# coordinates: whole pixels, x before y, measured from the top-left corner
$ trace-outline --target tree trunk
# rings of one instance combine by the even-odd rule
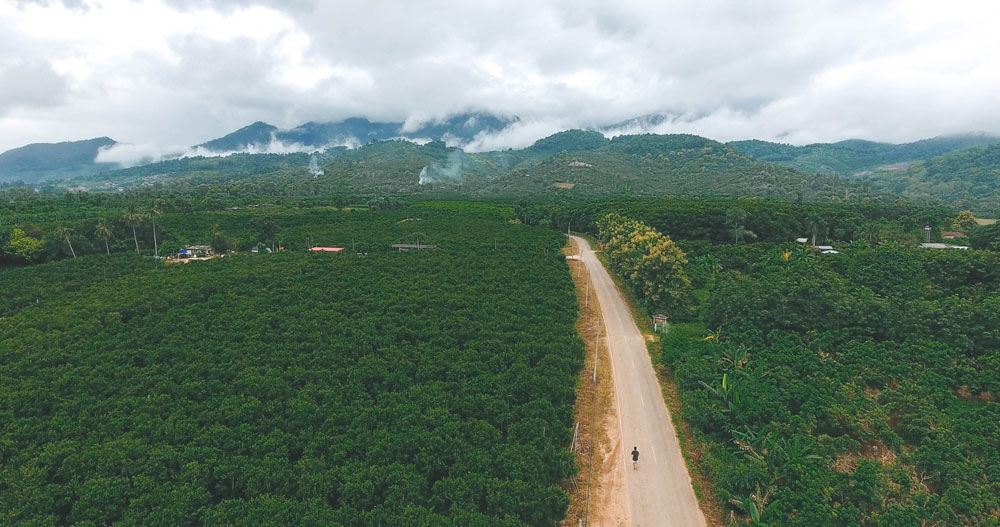
[[[153,221],[152,224],[154,240],[154,256],[158,258],[158,248],[156,236],[155,225],[155,221]]]
[[[110,255],[110,251],[108,243],[108,241],[105,237],[106,248],[107,254]]]
[[[133,226],[133,234],[136,250],[137,255],[141,254],[139,252],[139,251],[136,233],[135,226]]]
[[[68,245],[74,258],[76,258],[75,251],[74,251],[68,236],[67,235],[66,240]]]

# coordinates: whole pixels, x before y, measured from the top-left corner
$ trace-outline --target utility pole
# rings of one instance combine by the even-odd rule
[[[597,382],[597,371],[599,354],[600,334],[601,334],[600,330],[600,326],[599,324],[598,333],[596,339],[595,345],[594,368],[593,382],[596,384]]]

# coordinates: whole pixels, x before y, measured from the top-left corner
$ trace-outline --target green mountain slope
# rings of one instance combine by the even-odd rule
[[[925,160],[957,150],[973,146],[991,144],[1000,141],[1000,137],[981,133],[937,137],[900,145],[860,140],[850,140],[833,143],[821,143],[802,146],[795,146],[757,140],[739,141],[728,143],[732,148],[759,160],[778,163],[808,172],[827,174],[848,175],[886,165]]]
[[[562,195],[566,197],[585,198],[627,193],[645,195],[681,194],[690,195],[740,195],[782,197],[796,199],[827,199],[858,193],[858,184],[835,176],[810,174],[777,164],[755,160],[722,143],[691,135],[653,135],[619,136],[609,140],[597,132],[572,130],[550,136],[525,149],[476,153],[468,153],[436,141],[422,145],[406,141],[378,141],[353,150],[337,148],[319,154],[263,155],[239,154],[226,157],[182,159],[87,177],[86,184],[97,189],[159,185],[189,186],[210,183],[244,184],[246,191],[311,193],[406,194],[433,192],[453,192],[476,197]],[[310,159],[315,159],[322,175],[307,169]]]
[[[224,136],[198,145],[197,146],[210,150],[223,152],[243,150],[255,145],[265,145],[269,144],[272,138],[273,134],[279,130],[278,128],[269,124],[258,121]]]
[[[967,148],[895,169],[878,169],[860,174],[857,179],[867,183],[874,189],[884,189],[911,199],[937,199],[946,201],[958,208],[971,209],[994,215],[1000,208],[1000,142],[991,145]]]
[[[106,136],[87,140],[55,143],[41,143],[31,144],[0,153],[0,182],[20,180],[28,184],[34,184],[42,181],[67,178],[94,173],[109,169],[115,165],[95,163],[95,159],[100,149],[117,143]]]
[[[679,194],[690,195],[738,195],[811,198],[841,196],[854,184],[835,177],[813,175],[771,163],[760,162],[718,142],[692,135],[646,135],[616,137],[600,148],[578,152],[561,152],[537,162],[519,164],[510,177],[496,182],[506,192],[550,192],[555,189],[568,195],[591,196],[624,193],[647,195]]]

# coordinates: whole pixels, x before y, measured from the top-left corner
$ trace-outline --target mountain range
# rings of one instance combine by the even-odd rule
[[[422,145],[406,140],[375,141],[357,148],[336,147],[312,154],[238,154],[227,156],[185,158],[75,179],[68,184],[75,188],[106,190],[142,187],[192,189],[208,184],[228,186],[230,192],[278,195],[412,195],[429,193],[481,198],[518,196],[532,199],[542,196],[584,198],[618,194],[649,195],[743,195],[826,200],[859,194],[862,185],[834,175],[815,175],[773,163],[759,161],[724,144],[698,136],[682,134],[663,135],[649,134],[620,136],[609,139],[598,131],[568,130],[539,140],[528,148],[472,153],[436,140]]]
[[[402,122],[373,122],[363,118],[351,118],[337,122],[310,122],[285,130],[263,122],[256,122],[224,136],[191,146],[192,153],[217,154],[240,152],[259,153],[320,150],[337,146],[357,147],[371,142],[400,138],[423,142],[438,140],[451,144],[466,144],[481,133],[496,133],[514,122],[516,118],[509,119],[481,113],[463,113],[443,120],[426,122],[414,127],[408,127]],[[119,143],[107,137],[80,141],[32,144],[0,153],[0,183],[20,181],[26,184],[35,184],[102,172],[122,167],[112,163],[97,163],[96,159],[99,152]]]
[[[482,134],[496,133],[516,121],[483,114],[465,114],[415,127],[358,118],[329,123],[310,122],[285,131],[261,121],[191,148],[206,155],[185,157],[124,169],[93,161],[99,150],[117,144],[110,138],[46,145],[30,145],[0,154],[0,181],[39,182],[60,179],[59,187],[105,189],[151,186],[192,186],[205,184],[262,185],[267,193],[317,193],[400,194],[433,191],[479,196],[550,194],[583,197],[620,193],[764,196],[798,199],[902,198],[975,210],[990,215],[1000,211],[1000,137],[981,133],[945,136],[900,145],[858,140],[797,146],[754,140],[723,143],[687,134],[605,136],[606,131],[571,130],[545,137],[524,149],[471,153],[459,147]],[[271,152],[302,152],[278,155]]]
[[[322,149],[334,146],[358,146],[372,142],[400,138],[422,141],[440,140],[450,144],[465,144],[479,134],[498,132],[515,121],[486,114],[475,113],[457,115],[441,121],[424,123],[410,130],[402,122],[372,122],[364,118],[352,118],[337,122],[308,122],[291,129],[283,130],[263,122],[257,122],[219,138],[202,143],[198,147],[214,152],[255,151],[266,151],[268,146],[275,141],[288,145],[296,145],[303,149]]]

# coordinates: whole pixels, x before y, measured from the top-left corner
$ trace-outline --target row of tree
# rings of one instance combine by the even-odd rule
[[[59,222],[48,233],[37,227],[29,227],[30,233],[20,226],[13,227],[7,235],[7,240],[0,247],[0,262],[7,260],[13,263],[31,263],[59,258],[57,254],[51,254],[45,250],[47,238],[51,237],[65,243],[70,255],[75,259],[77,252],[73,245],[74,235],[78,235],[72,223]],[[159,256],[159,246],[157,235],[156,221],[164,214],[162,200],[155,200],[145,208],[141,208],[136,200],[128,200],[119,220],[131,230],[136,253],[140,252],[137,228],[147,221],[151,223],[152,245],[155,256]],[[114,238],[115,222],[103,213],[94,222],[75,222],[76,225],[91,227],[94,238],[102,240],[106,255],[111,253],[110,239]]]

